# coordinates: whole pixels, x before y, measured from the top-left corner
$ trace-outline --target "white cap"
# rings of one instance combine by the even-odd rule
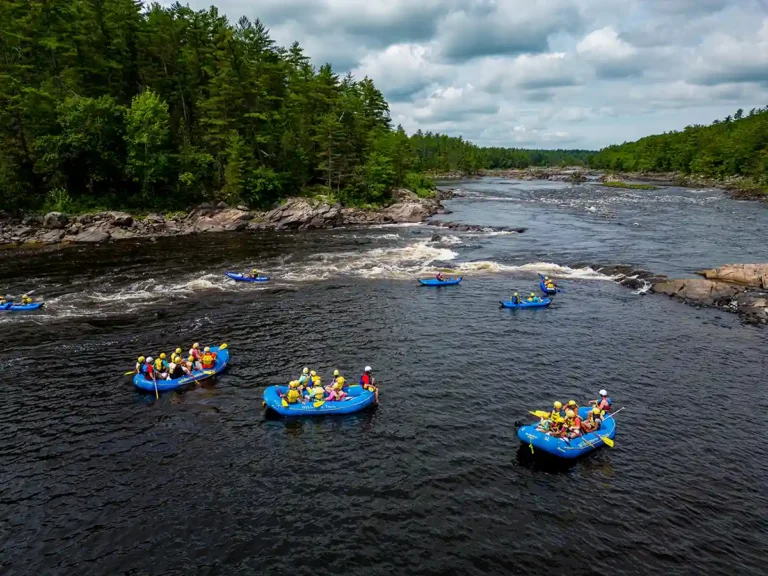
[[[608,394],[606,390],[604,389],[603,389],[599,391],[600,396],[607,396]]]
[[[153,358],[151,357],[147,357],[146,360],[147,363],[149,363],[153,362]]]
[[[369,366],[366,366],[364,370],[365,372],[369,372],[373,369]]]

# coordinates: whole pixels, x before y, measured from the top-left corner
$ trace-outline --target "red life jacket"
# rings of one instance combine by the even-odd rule
[[[366,386],[370,385],[371,383],[371,378],[370,374],[364,372],[360,379],[360,381],[361,385]]]
[[[203,355],[202,360],[202,365],[203,369],[210,369],[214,367],[216,356],[213,352],[208,352]]]

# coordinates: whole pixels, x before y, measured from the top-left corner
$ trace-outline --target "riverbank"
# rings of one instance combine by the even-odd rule
[[[48,245],[95,244],[129,239],[166,237],[205,233],[253,231],[260,230],[304,230],[397,223],[418,223],[445,211],[440,201],[451,196],[451,192],[441,192],[434,198],[421,198],[406,189],[394,191],[394,204],[378,209],[351,208],[303,197],[290,198],[271,211],[253,211],[244,206],[231,207],[224,203],[215,204],[203,204],[189,211],[169,214],[152,213],[139,215],[120,211],[97,212],[93,214],[73,215],[57,212],[42,214],[0,214],[0,248],[35,247]]]

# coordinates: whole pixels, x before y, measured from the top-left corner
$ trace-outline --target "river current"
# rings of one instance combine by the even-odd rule
[[[766,439],[768,331],[741,325],[737,317],[624,288],[600,267],[622,263],[679,278],[727,262],[768,262],[768,211],[760,204],[730,200],[717,190],[622,190],[552,183],[486,179],[455,184],[465,195],[447,202],[449,222],[527,228],[523,234],[486,230],[463,232],[417,225],[289,233],[217,234],[51,250],[0,252],[0,292],[18,294],[34,288],[47,305],[37,314],[0,313],[3,448],[0,452],[0,574],[534,574],[764,574],[768,515]],[[618,413],[616,443],[566,467],[541,459],[518,441],[514,424],[557,399],[585,402],[607,388]],[[366,364],[372,365],[381,389],[380,407],[355,415],[291,421],[264,415],[260,399],[265,386],[293,379],[306,364],[327,378],[335,367],[354,380]],[[216,381],[154,397],[136,391],[125,376],[138,355],[189,347],[192,342],[229,344],[231,365]],[[537,271],[554,276],[566,289],[547,310],[503,310],[497,304],[514,292],[537,291]],[[223,270],[266,269],[275,281],[262,286],[238,284],[223,277]],[[415,279],[453,268],[465,278],[460,286],[420,289]]]

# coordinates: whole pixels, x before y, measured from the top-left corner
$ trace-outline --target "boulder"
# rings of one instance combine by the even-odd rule
[[[38,238],[38,241],[45,243],[59,243],[63,238],[66,233],[62,230],[51,230],[41,234]]]
[[[94,219],[93,215],[87,214],[75,218],[75,222],[81,224],[86,225],[91,223],[95,220]]]
[[[25,238],[31,235],[34,230],[30,227],[26,226],[21,226],[14,228],[12,232],[13,236],[20,238]]]
[[[43,221],[43,227],[50,229],[63,229],[66,225],[68,223],[69,219],[67,215],[60,212],[50,212],[45,215]]]
[[[699,273],[709,280],[716,280],[735,283],[750,286],[768,289],[768,263],[762,264],[731,264],[722,266],[718,268],[704,270]]]
[[[164,223],[164,219],[160,214],[154,213],[149,213],[144,220],[144,221],[152,224],[160,223]]]
[[[675,280],[667,280],[655,283],[652,288],[653,292],[665,294],[683,299],[687,301],[707,305],[711,305],[720,300],[733,298],[745,290],[744,288],[736,285],[704,279],[679,279]]]
[[[119,227],[115,227],[110,230],[110,239],[115,241],[134,238],[137,236],[129,230]]]
[[[73,236],[78,234],[82,227],[80,224],[72,224],[74,225],[68,227],[66,231],[67,236],[68,235],[73,235]]]
[[[343,223],[342,209],[337,205],[332,206],[328,204],[301,198],[292,198],[281,206],[263,215],[264,224],[273,226],[277,229],[310,229],[335,227]]]
[[[108,213],[113,225],[125,228],[131,227],[134,221],[133,216],[129,214],[124,212],[113,211]]]
[[[80,243],[99,243],[108,241],[110,238],[110,233],[100,228],[92,228],[83,230],[75,237],[74,241]]]
[[[184,221],[184,230],[186,233],[199,232],[210,232],[239,231],[245,229],[247,225],[249,216],[249,212],[240,210],[235,208],[227,208],[222,210],[212,211],[205,209],[196,210]]]
[[[392,195],[394,199],[398,202],[411,202],[418,201],[418,196],[410,190],[402,188],[397,188],[392,191]]]
[[[415,202],[405,202],[392,205],[383,211],[382,215],[387,219],[397,223],[417,223],[422,221],[433,214],[436,209],[431,209],[424,204]]]

